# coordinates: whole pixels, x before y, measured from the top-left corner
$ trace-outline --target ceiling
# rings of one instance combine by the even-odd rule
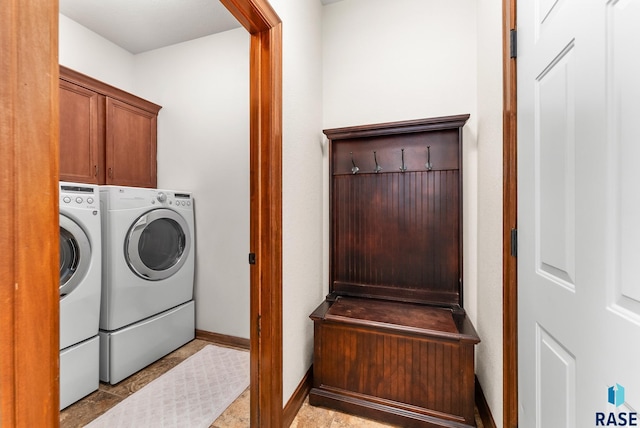
[[[218,0],[60,0],[60,13],[130,52],[135,54],[229,30],[241,26],[238,22]]]
[[[133,54],[136,54],[240,27],[238,22],[218,0],[59,0],[60,13],[112,42]],[[321,0],[322,4],[329,4],[342,0]]]

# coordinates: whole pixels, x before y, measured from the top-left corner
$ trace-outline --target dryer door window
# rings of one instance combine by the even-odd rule
[[[125,251],[127,262],[132,271],[142,278],[150,280],[161,280],[169,277],[178,272],[186,260],[191,247],[191,240],[187,223],[177,212],[167,209],[158,209],[149,212],[138,218],[129,231],[125,245]]]
[[[91,258],[91,247],[89,239],[87,235],[81,227],[73,220],[61,214],[59,217],[60,227],[60,238],[59,242],[60,250],[60,280],[59,287],[60,299],[72,292],[81,282],[88,270]]]

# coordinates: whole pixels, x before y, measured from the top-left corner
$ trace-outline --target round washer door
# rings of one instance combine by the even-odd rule
[[[167,278],[178,272],[186,260],[190,250],[191,242],[188,225],[182,216],[176,212],[168,209],[157,209],[146,213],[137,219],[128,232],[125,243],[125,254],[128,265],[135,274],[145,279],[157,281]]]
[[[60,278],[59,289],[60,297],[62,298],[72,292],[81,282],[85,276],[89,268],[91,257],[91,245],[88,237],[84,230],[73,220],[61,214],[59,215],[60,229],[60,238],[59,242],[60,250]]]

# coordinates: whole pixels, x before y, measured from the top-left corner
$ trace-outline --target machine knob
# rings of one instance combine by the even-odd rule
[[[167,199],[167,195],[163,192],[159,192],[157,195],[157,200],[162,203],[163,201],[164,203]]]

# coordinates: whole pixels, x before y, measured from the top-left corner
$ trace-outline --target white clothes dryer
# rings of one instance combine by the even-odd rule
[[[103,216],[103,271],[100,325],[100,380],[115,384],[182,345],[195,338],[195,317],[193,297],[195,251],[193,198],[190,193],[155,189],[112,186],[100,186],[100,197]]]
[[[60,301],[60,409],[64,408],[99,388],[99,342],[98,335],[101,289],[101,221],[98,186],[75,183],[59,182],[60,262],[60,281],[59,285]]]

